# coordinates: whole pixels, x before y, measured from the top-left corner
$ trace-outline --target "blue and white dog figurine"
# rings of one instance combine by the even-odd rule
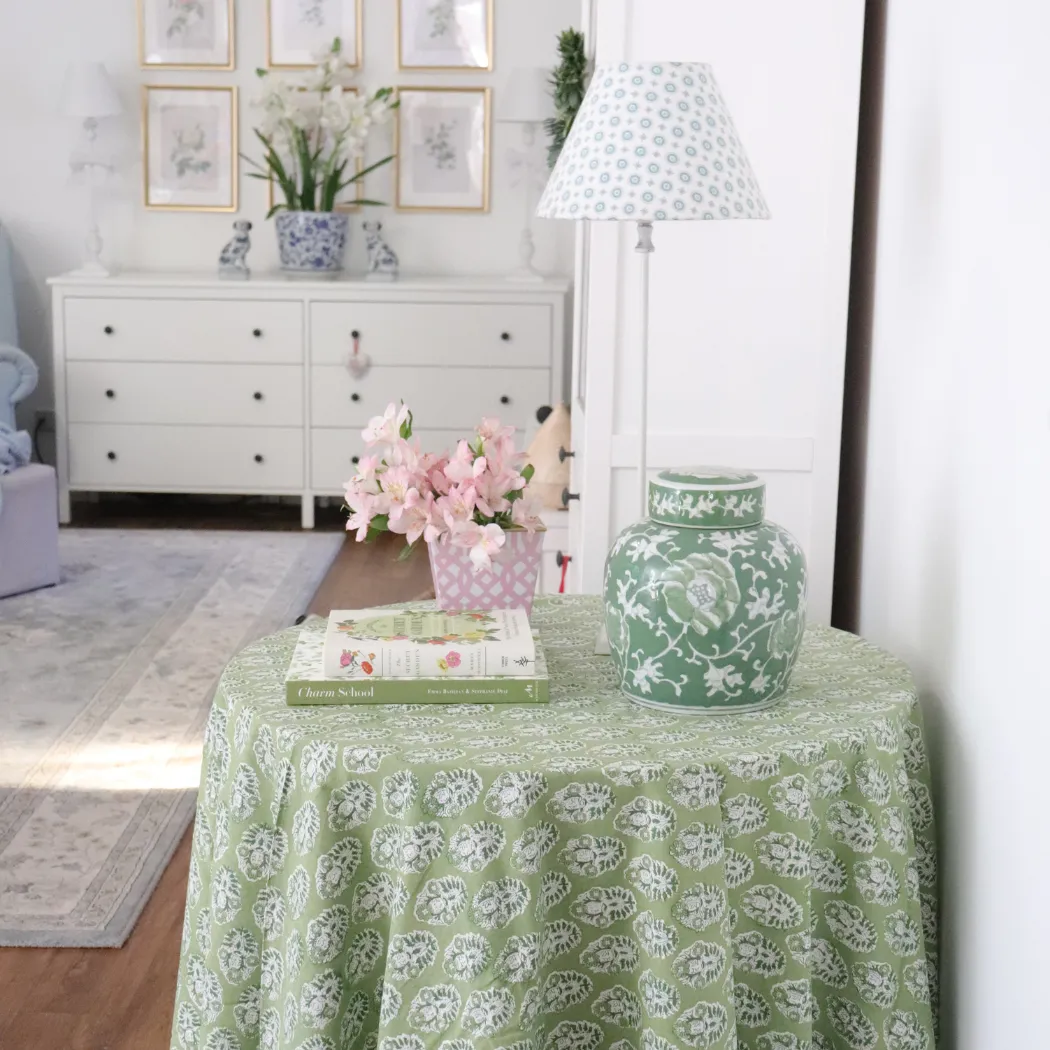
[[[238,220],[233,223],[235,234],[231,241],[225,246],[220,255],[218,271],[220,278],[249,279],[251,272],[247,264],[247,256],[251,248],[250,233],[252,229],[252,222],[244,220]]]
[[[399,275],[399,261],[397,256],[382,238],[382,223],[377,221],[364,221],[363,226],[366,236],[366,241],[368,256],[368,268],[365,279],[376,280],[396,280]]]

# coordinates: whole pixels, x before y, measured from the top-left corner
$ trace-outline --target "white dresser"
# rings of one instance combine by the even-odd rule
[[[424,278],[387,283],[293,280],[277,275],[230,283],[209,275],[130,273],[100,281],[63,277],[52,280],[57,447],[61,521],[70,521],[69,491],[107,491],[293,495],[302,498],[302,526],[313,527],[315,496],[340,495],[362,445],[359,430],[391,401],[404,400],[415,412],[416,431],[425,449],[449,447],[487,414],[524,429],[540,406],[565,399],[567,280],[524,285],[494,279]],[[372,365],[360,379],[347,369],[356,344]]]

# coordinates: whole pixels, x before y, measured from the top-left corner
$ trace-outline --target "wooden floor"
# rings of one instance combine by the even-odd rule
[[[166,1050],[169,1046],[192,832],[187,832],[127,943],[120,949],[0,949],[0,1050]],[[433,597],[428,559],[422,550],[405,562],[396,561],[400,544],[395,541],[368,545],[346,542],[306,612],[327,615],[333,607],[353,608]],[[91,524],[131,526],[159,524],[152,519],[96,511]],[[195,519],[195,527],[245,528],[244,520],[220,513],[205,521]],[[263,527],[286,528],[279,513]],[[189,522],[168,520],[158,523],[168,527]]]

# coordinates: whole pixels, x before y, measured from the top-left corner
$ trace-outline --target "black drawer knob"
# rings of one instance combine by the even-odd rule
[[[107,457],[110,461],[114,461],[117,459],[117,455],[114,451],[107,452]]]
[[[501,404],[506,405],[510,404],[511,399],[508,395],[504,395],[500,397]]]
[[[571,493],[567,488],[563,490],[562,499],[563,506],[567,507],[571,501],[580,501],[580,494],[576,493]]]
[[[263,392],[257,391],[252,395],[256,401],[262,401],[264,398]]]
[[[356,455],[350,458],[353,465],[358,465],[360,461],[360,457]]]
[[[505,331],[501,333],[501,339],[506,342],[512,339],[511,333]]]
[[[545,405],[536,410],[536,420],[542,425],[552,413],[553,409],[549,406]]]
[[[352,330],[351,335],[352,339],[360,339],[360,334],[359,330]]]
[[[359,402],[361,398],[360,394],[355,392],[351,394],[351,401],[355,402]]]
[[[111,389],[107,389],[105,392],[105,396],[109,399],[115,399],[115,391]]]
[[[259,464],[264,463],[264,457],[260,454],[256,454],[254,457],[254,461]]]
[[[565,563],[571,563],[572,559],[571,556],[566,554],[559,550],[556,555],[556,566],[561,569]]]
[[[255,338],[261,338],[263,334],[263,330],[259,328],[255,328],[252,333]]]
[[[114,328],[110,325],[106,325],[104,328],[104,333],[108,335],[114,334]]]
[[[575,457],[575,452],[568,451],[564,447],[560,447],[558,453],[559,461],[563,463],[568,459]]]

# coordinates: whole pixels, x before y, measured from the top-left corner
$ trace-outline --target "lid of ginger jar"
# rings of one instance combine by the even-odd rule
[[[753,526],[763,522],[765,510],[765,482],[753,473],[717,467],[691,467],[661,471],[649,484],[648,510],[650,519],[661,524],[700,529],[729,529]]]

